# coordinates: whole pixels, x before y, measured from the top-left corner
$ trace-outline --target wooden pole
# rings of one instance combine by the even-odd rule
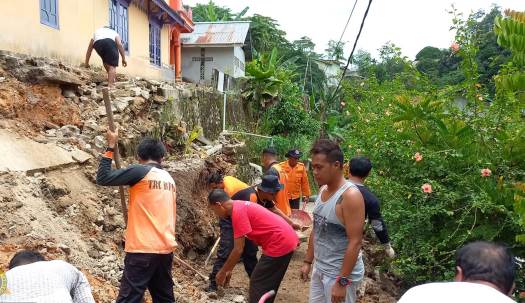
[[[184,261],[175,255],[174,254],[174,258],[176,262],[186,267],[194,272],[200,277],[204,280],[206,281],[210,280],[208,279],[210,278],[201,273],[196,269],[189,264]]]
[[[104,102],[105,104],[106,112],[108,120],[109,128],[111,131],[115,131],[115,127],[110,96],[109,95],[108,88],[102,88]],[[123,186],[119,186],[119,190],[121,201],[121,207],[126,227],[127,225],[127,206],[126,199]],[[119,169],[121,168],[120,161],[120,157],[118,145],[117,141],[113,155],[115,163],[116,168]]]
[[[205,264],[204,265],[206,266],[210,259],[212,255],[216,249],[219,243],[221,238],[219,236],[218,238],[214,244],[210,252],[205,261]]]

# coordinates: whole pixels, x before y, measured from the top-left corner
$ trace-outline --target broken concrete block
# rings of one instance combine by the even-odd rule
[[[31,173],[44,170],[49,170],[59,168],[74,162],[68,152],[54,145],[38,143],[29,139],[20,137],[8,131],[0,130],[0,154],[4,155],[0,160],[0,169],[8,171],[21,171]]]
[[[80,129],[77,127],[73,125],[65,125],[59,129],[64,137],[69,137],[78,136],[80,133]]]
[[[141,95],[141,92],[143,90],[139,87],[133,87],[130,89],[131,95],[132,97],[136,97]]]
[[[99,148],[103,148],[106,144],[106,141],[104,137],[100,135],[99,135],[94,138],[94,142],[95,146]]]
[[[150,97],[150,92],[146,90],[142,90],[141,92],[141,96],[145,99],[149,99]]]
[[[92,156],[85,152],[77,149],[76,149],[70,153],[73,159],[74,160],[81,164],[86,162],[92,158]]]
[[[134,99],[134,97],[119,97],[121,98],[116,98],[112,103],[112,104],[115,108],[117,112],[123,112],[130,104]]]
[[[153,100],[155,103],[162,104],[166,102],[167,102],[167,98],[164,97],[159,95],[154,95]]]

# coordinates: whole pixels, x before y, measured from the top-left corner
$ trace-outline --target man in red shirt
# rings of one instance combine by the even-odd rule
[[[249,299],[250,303],[258,302],[264,293],[273,290],[277,292],[290,262],[294,251],[298,245],[298,238],[292,227],[282,218],[258,204],[247,201],[232,201],[222,189],[215,189],[208,195],[209,206],[219,218],[231,217],[234,236],[234,247],[226,262],[216,276],[217,285],[225,285],[239,259],[243,252],[246,238],[261,246],[263,253],[250,278]],[[274,302],[273,298],[266,302]]]

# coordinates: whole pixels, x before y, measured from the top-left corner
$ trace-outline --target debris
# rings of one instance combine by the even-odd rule
[[[146,98],[146,100],[150,98],[150,94],[149,91],[143,90],[142,89],[141,95],[145,100]]]
[[[70,153],[73,159],[79,163],[83,164],[84,163],[93,158],[92,157],[92,156],[85,152],[77,149],[76,149]]]
[[[72,98],[76,96],[75,92],[71,89],[65,89],[64,91],[63,89],[63,93],[62,91],[64,97],[68,98]]]
[[[246,302],[245,301],[245,300],[244,296],[240,295],[238,295],[233,298],[233,302],[240,303]]]

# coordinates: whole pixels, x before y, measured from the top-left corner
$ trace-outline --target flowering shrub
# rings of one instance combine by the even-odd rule
[[[360,154],[371,157],[374,167],[368,184],[381,198],[383,214],[399,256],[388,269],[400,275],[408,285],[429,281],[450,280],[454,274],[454,252],[466,242],[483,239],[503,242],[512,247],[515,254],[524,256],[525,247],[517,237],[524,232],[517,211],[525,213],[525,186],[521,185],[525,177],[525,125],[522,114],[523,103],[519,103],[520,91],[499,86],[493,99],[489,101],[484,97],[489,95],[484,86],[480,85],[474,58],[477,51],[477,38],[470,33],[467,25],[470,21],[454,20],[454,27],[458,33],[455,44],[450,47],[464,59],[461,68],[467,79],[457,85],[437,88],[415,69],[409,68],[390,81],[379,82],[374,75],[344,85],[346,105],[343,109],[349,111],[350,128],[344,135],[346,156],[350,157]],[[506,72],[517,73],[513,70],[502,69],[499,76],[503,79]],[[523,289],[523,282],[518,281],[518,289]]]

